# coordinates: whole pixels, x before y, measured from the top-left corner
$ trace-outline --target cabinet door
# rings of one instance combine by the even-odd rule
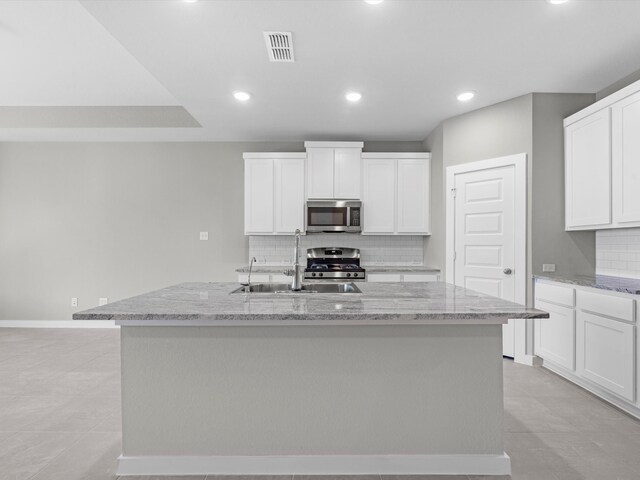
[[[396,194],[395,190],[396,182],[396,161],[392,159],[364,159],[363,164],[363,234],[394,234],[395,228]]]
[[[304,193],[305,177],[305,168],[303,159],[274,159],[275,181],[275,232],[281,234],[293,234],[297,228],[304,232],[304,215],[305,197]]]
[[[357,148],[334,148],[334,197],[340,199],[360,199],[361,193],[361,149]]]
[[[274,162],[272,159],[245,159],[245,183],[244,187],[245,191],[245,234],[272,234],[274,230]]]
[[[430,161],[426,159],[399,159],[397,166],[397,232],[401,234],[430,234]]]
[[[578,314],[577,353],[577,370],[580,375],[587,379],[628,400],[633,401],[635,397],[635,355],[634,344],[635,326],[585,312],[580,310]]]
[[[565,128],[565,221],[567,230],[586,230],[611,223],[611,167],[610,136],[610,110],[606,108],[570,125]]]
[[[548,312],[551,318],[545,319],[537,319],[535,322],[535,353],[544,359],[570,370],[575,370],[575,311],[571,308],[559,306],[545,302],[541,300],[536,300],[536,308]]]
[[[438,274],[403,274],[403,282],[435,282],[439,280]]]
[[[386,274],[380,273],[382,274],[367,274],[367,282],[401,282],[402,279],[401,274]]]
[[[334,148],[313,147],[307,149],[307,198],[334,198]]]
[[[640,92],[623,99],[612,106],[612,135],[613,215],[614,223],[640,222]]]

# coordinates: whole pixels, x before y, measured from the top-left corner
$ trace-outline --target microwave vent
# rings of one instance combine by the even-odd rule
[[[295,62],[293,47],[292,34],[291,32],[264,32],[264,36],[268,53],[269,59],[272,62]]]

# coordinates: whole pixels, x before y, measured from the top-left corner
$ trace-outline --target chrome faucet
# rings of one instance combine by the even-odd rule
[[[295,234],[294,261],[292,272],[293,278],[291,285],[291,291],[300,291],[302,288],[302,279],[303,269],[299,262],[299,253],[300,235],[301,233],[299,229],[296,229]]]
[[[249,273],[248,274],[247,284],[242,284],[246,286],[245,291],[246,292],[251,292],[251,276],[253,263],[257,261],[255,256],[250,259]]]

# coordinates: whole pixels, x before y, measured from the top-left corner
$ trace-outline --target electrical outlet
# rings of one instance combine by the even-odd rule
[[[208,240],[208,232],[200,232],[200,240]]]
[[[102,298],[99,298],[99,306],[102,306],[107,304],[108,302],[108,298],[104,297],[100,297]]]
[[[78,298],[74,297],[72,298],[71,299],[71,306],[73,307],[77,307],[78,305]]]
[[[543,272],[554,272],[556,271],[556,267],[555,264],[543,264],[543,269],[542,267]]]

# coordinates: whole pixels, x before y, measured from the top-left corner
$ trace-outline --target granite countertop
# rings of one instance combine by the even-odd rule
[[[636,295],[640,295],[640,279],[635,279],[603,275],[581,275],[567,276],[546,274],[544,275],[533,275],[537,279],[546,280],[563,283],[606,290],[632,294]]]
[[[411,266],[364,265],[363,266],[368,273],[392,273],[396,272],[401,273],[428,273],[439,274],[441,269],[421,265]],[[285,270],[292,268],[292,265],[256,265],[254,264],[252,272],[255,273],[281,273]],[[236,269],[236,273],[249,273],[249,265]]]
[[[184,283],[73,314],[75,320],[115,320],[117,325],[160,326],[251,326],[324,325],[408,325],[431,324],[500,324],[514,318],[548,318],[547,313],[442,282],[414,283],[357,283],[363,294],[321,294],[317,293],[273,294],[229,294],[240,285],[236,283]]]

